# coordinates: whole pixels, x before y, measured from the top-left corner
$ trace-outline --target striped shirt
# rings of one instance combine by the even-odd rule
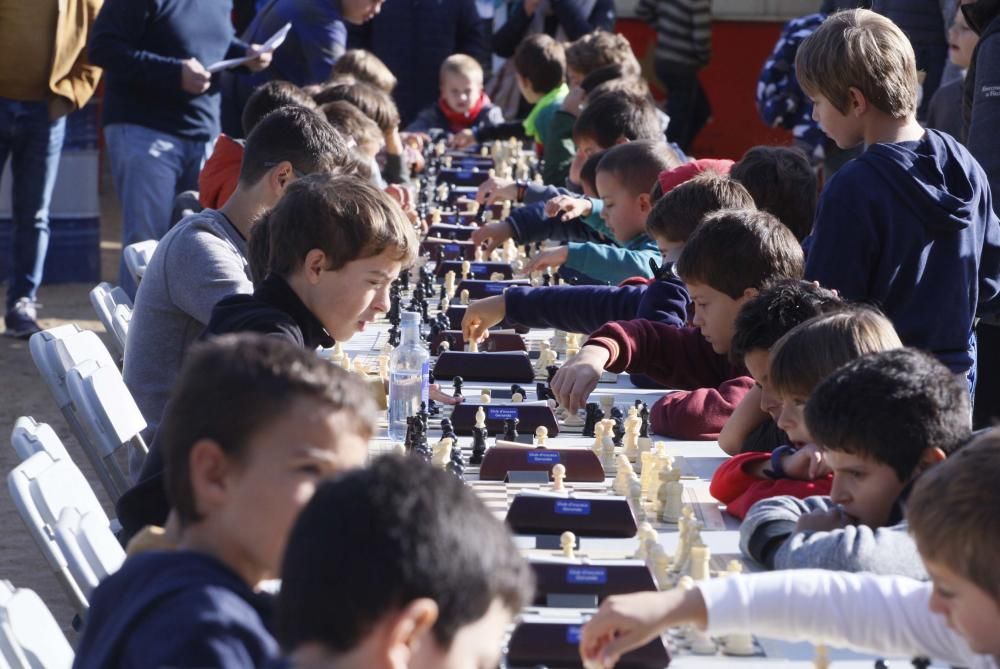
[[[709,62],[711,47],[711,0],[641,0],[636,11],[638,18],[654,25],[657,33],[656,60],[703,67]]]

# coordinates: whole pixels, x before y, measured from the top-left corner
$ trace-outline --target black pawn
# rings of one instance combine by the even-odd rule
[[[649,438],[649,418],[650,414],[647,406],[644,402],[639,414],[642,421],[640,431],[640,438]]]
[[[919,669],[926,669],[931,666],[931,661],[925,657],[917,657],[912,659],[911,663],[913,667],[917,667]]]
[[[453,378],[453,396],[457,398],[458,397],[462,397],[462,389],[464,381],[461,376],[457,376]]]
[[[544,382],[536,382],[536,392],[538,401],[547,401],[550,395],[550,391]]]
[[[613,407],[611,411],[611,417],[614,421],[613,432],[613,442],[616,447],[622,446],[625,432],[623,413],[619,407]]]
[[[486,428],[472,427],[473,437],[473,441],[472,452],[468,462],[471,464],[481,464],[487,448],[487,441],[488,433]]]
[[[464,478],[465,464],[460,448],[453,446],[450,459],[446,467],[448,472],[461,479]]]
[[[585,409],[585,422],[582,431],[582,437],[595,437],[595,426],[597,421],[596,416],[596,412],[599,408],[597,403],[591,402],[586,404]]]
[[[517,428],[519,421],[520,420],[516,418],[504,420],[504,433],[503,438],[504,440],[513,442],[517,440],[518,435]]]
[[[440,425],[442,433],[442,439],[447,438],[451,438],[453,444],[457,445],[458,442],[457,435],[454,431],[452,422],[451,422],[450,418],[443,418]]]

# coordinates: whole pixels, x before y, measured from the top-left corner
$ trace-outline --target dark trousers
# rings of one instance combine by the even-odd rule
[[[676,142],[687,154],[694,139],[711,116],[711,104],[698,78],[699,67],[666,61],[656,61],[655,66],[656,74],[667,90],[666,112],[671,119],[667,129],[667,137],[670,142]]]

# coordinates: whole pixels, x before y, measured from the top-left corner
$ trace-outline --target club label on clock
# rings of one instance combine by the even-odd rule
[[[530,464],[539,464],[554,465],[560,463],[560,455],[557,451],[539,450],[534,450],[527,453],[527,462]]]
[[[554,507],[555,513],[563,515],[587,516],[591,514],[591,502],[583,500],[556,500]]]
[[[488,294],[494,295],[503,293],[508,286],[508,284],[499,282],[489,282],[484,285],[484,292]]]
[[[577,625],[572,625],[566,628],[566,640],[569,645],[579,645],[581,637],[581,626]]]
[[[493,420],[503,420],[518,419],[518,409],[514,407],[489,407],[487,410],[487,418]]]
[[[473,274],[487,274],[487,269],[485,264],[472,263],[470,266],[470,272]]]
[[[567,568],[566,578],[568,583],[573,584],[595,584],[602,585],[607,583],[607,571],[605,568],[591,567],[574,567]]]

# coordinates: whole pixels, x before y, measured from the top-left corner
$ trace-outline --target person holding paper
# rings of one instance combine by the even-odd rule
[[[242,66],[254,72],[270,65],[271,53],[237,39],[230,21],[231,1],[173,0],[106,0],[95,22],[89,49],[90,61],[103,68],[106,74],[103,120],[105,140],[113,178],[122,205],[122,245],[163,237],[169,227],[173,199],[180,191],[197,189],[197,176],[219,132],[220,95],[207,68],[220,60],[248,55],[257,56]],[[119,283],[133,298],[136,286],[122,261],[119,272]]]

